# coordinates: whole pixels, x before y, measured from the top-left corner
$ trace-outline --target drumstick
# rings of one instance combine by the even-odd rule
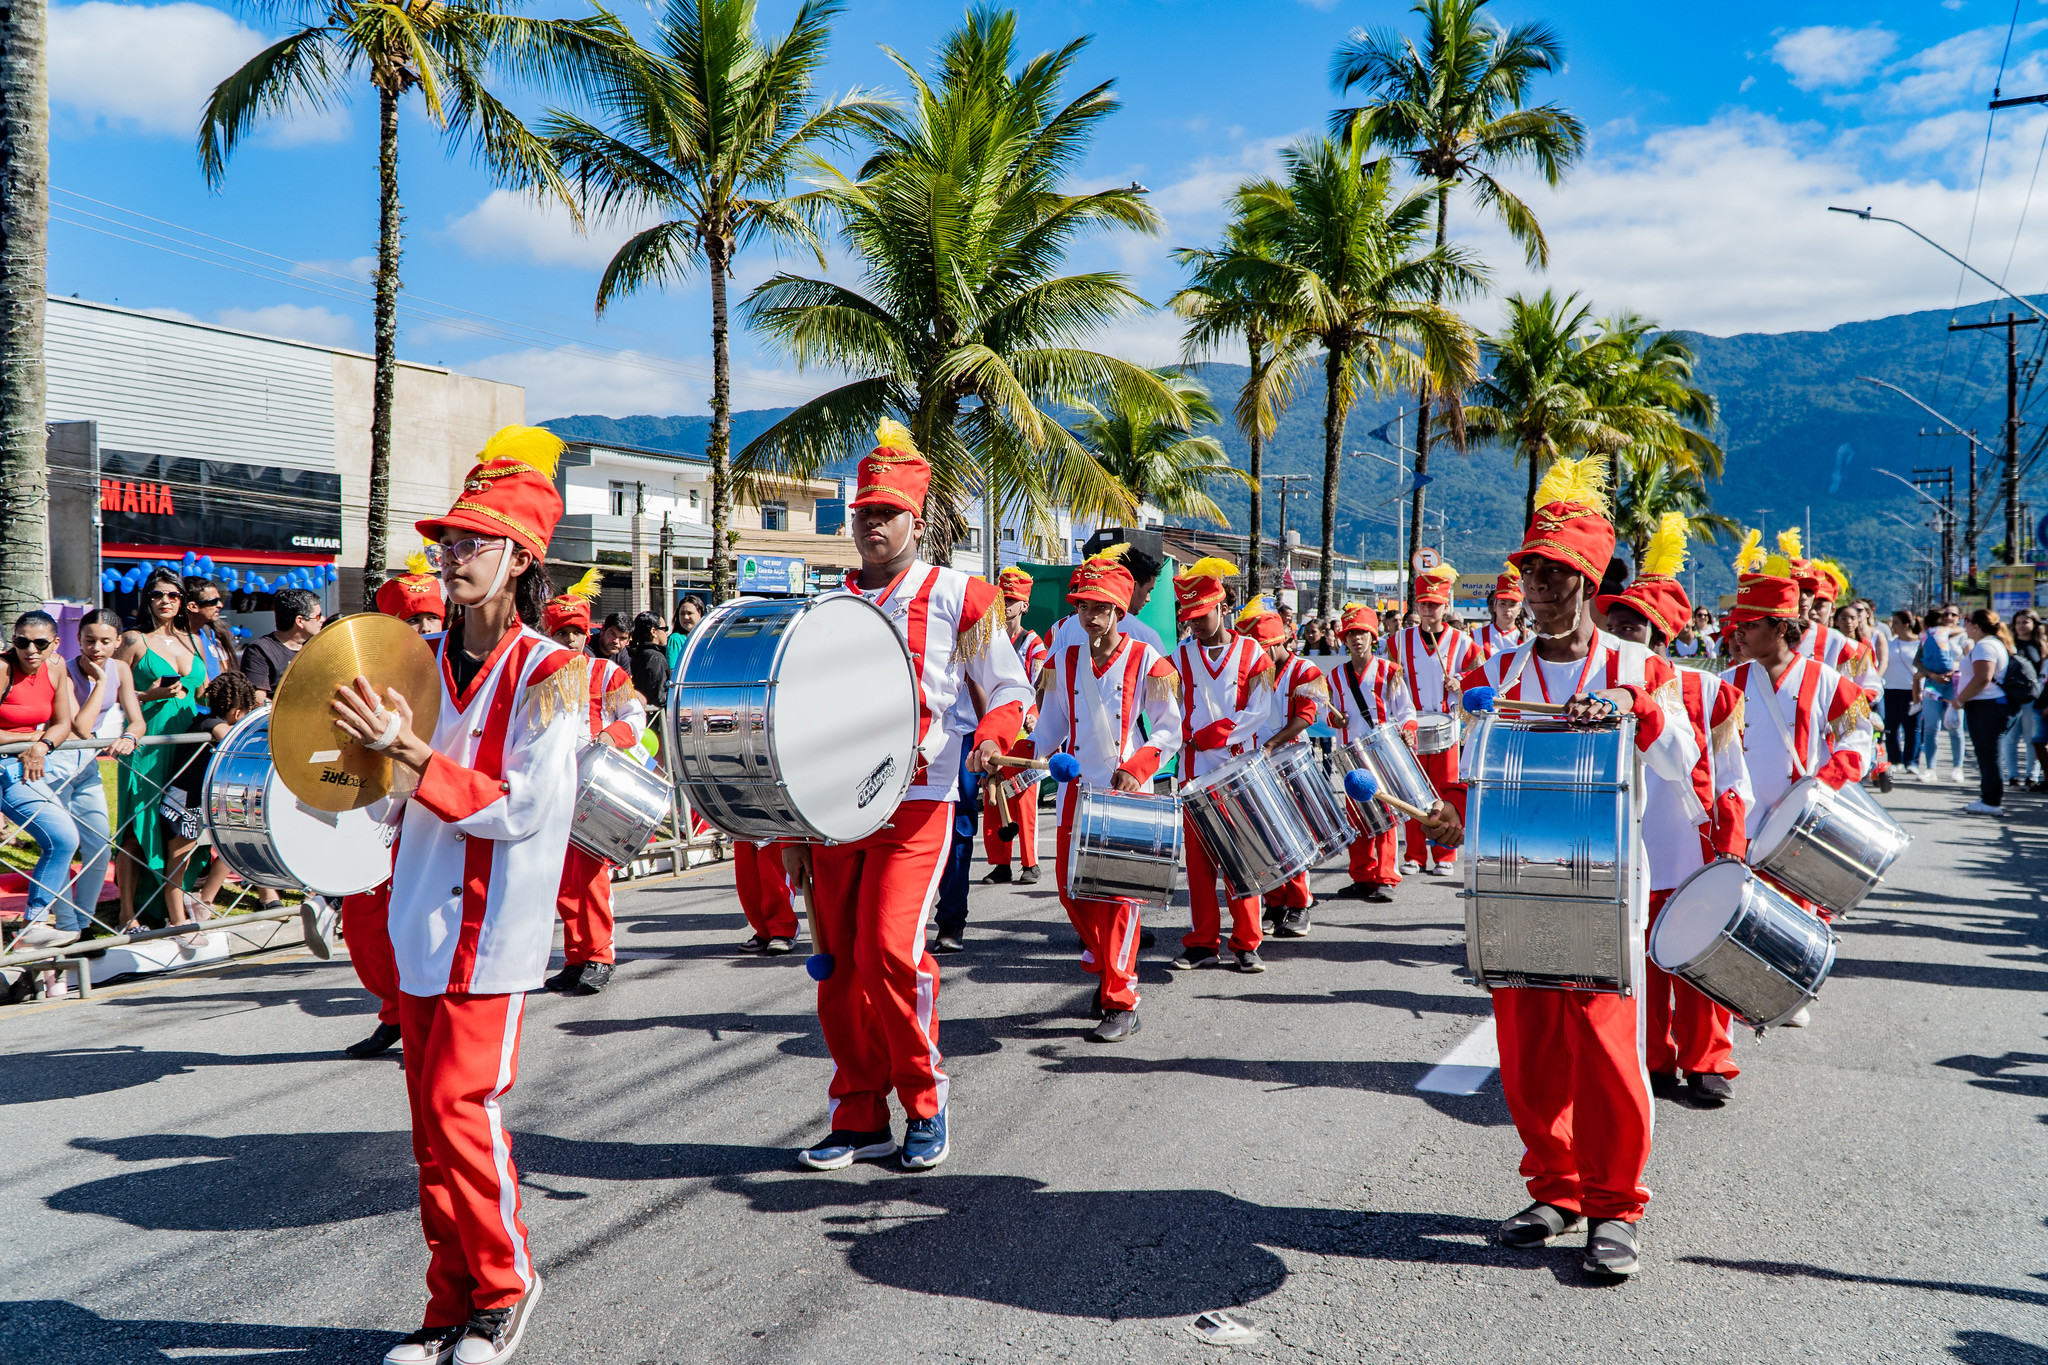
[[[1498,699],[1496,688],[1478,687],[1464,690],[1461,697],[1461,706],[1466,713],[1474,715],[1492,713],[1498,709],[1517,710],[1539,714],[1560,715],[1566,712],[1567,704],[1515,699]]]
[[[1049,769],[1049,759],[1025,758],[1003,755],[999,755],[986,760],[987,763],[1011,767],[1044,770]]]
[[[1360,804],[1376,799],[1386,806],[1419,821],[1430,821],[1432,814],[1381,790],[1378,778],[1365,769],[1359,768],[1347,773],[1344,780],[1346,795]]]

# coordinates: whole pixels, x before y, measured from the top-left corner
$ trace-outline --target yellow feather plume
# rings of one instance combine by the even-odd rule
[[[1851,585],[1849,577],[1837,562],[1832,560],[1819,561],[1819,567],[1832,577],[1837,585],[1840,597],[1845,598],[1849,597]]]
[[[578,597],[587,602],[595,601],[602,591],[603,580],[601,571],[593,567],[586,572],[578,581],[567,589],[564,595]]]
[[[1128,554],[1132,547],[1129,543],[1117,543],[1104,548],[1091,555],[1090,559],[1104,559],[1116,561],[1120,561]]]
[[[1219,557],[1210,556],[1201,558],[1184,570],[1178,577],[1184,579],[1199,577],[1212,577],[1220,580],[1237,576],[1240,571],[1235,565]]]
[[[1689,528],[1688,519],[1681,513],[1669,512],[1662,515],[1644,554],[1640,569],[1642,575],[1675,576],[1684,565]]]
[[[1763,561],[1761,572],[1769,577],[1791,578],[1792,566],[1790,559],[1782,554],[1774,554],[1766,557]]]
[[[878,423],[876,430],[876,446],[912,455],[919,453],[907,428],[894,418],[886,418]]]
[[[1795,560],[1801,557],[1803,553],[1802,537],[1799,528],[1792,527],[1778,533],[1777,540],[1778,549],[1790,560]]]
[[[1762,559],[1761,543],[1762,533],[1760,529],[1750,529],[1746,533],[1733,563],[1733,569],[1739,575],[1754,573],[1760,568]]]
[[[1430,577],[1454,580],[1458,577],[1457,570],[1447,562],[1442,562],[1430,569],[1423,571],[1418,577]]]
[[[1235,619],[1235,625],[1242,625],[1272,610],[1268,599],[1261,597],[1249,601]]]
[[[1606,485],[1607,461],[1604,456],[1594,455],[1575,460],[1563,459],[1556,460],[1545,473],[1536,491],[1535,504],[1539,508],[1553,502],[1573,503],[1588,507],[1603,517],[1610,515]]]
[[[416,575],[432,575],[434,571],[424,551],[418,550],[409,555],[405,561],[405,567],[408,573]]]
[[[509,424],[492,435],[478,456],[479,462],[484,463],[500,460],[512,460],[526,465],[547,478],[552,479],[565,447],[563,440],[554,433],[543,428]]]
[[[1510,561],[1504,561],[1502,572],[1500,576],[1518,580],[1522,576],[1518,567]]]
[[[1344,615],[1355,611],[1364,610],[1367,604],[1360,602],[1348,602],[1343,605],[1342,611]]]

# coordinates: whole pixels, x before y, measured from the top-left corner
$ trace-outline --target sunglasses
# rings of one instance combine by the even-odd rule
[[[196,600],[191,603],[191,607],[203,609],[223,606],[223,599],[218,596],[200,600]]]
[[[55,644],[54,639],[29,637],[16,635],[13,639],[13,646],[17,652],[42,651],[54,648]]]
[[[507,537],[468,537],[445,545],[437,543],[428,544],[423,551],[431,567],[438,570],[465,565],[485,549],[507,543]]]
[[[184,595],[182,591],[172,590],[151,590],[147,595],[148,600],[154,601],[163,600],[181,600]]]

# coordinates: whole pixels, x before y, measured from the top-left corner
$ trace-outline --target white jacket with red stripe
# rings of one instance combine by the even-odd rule
[[[611,661],[588,655],[589,661],[589,734],[583,748],[603,734],[609,736],[615,748],[626,749],[638,744],[648,725],[648,707],[633,686],[630,675]]]
[[[1256,716],[1250,713],[1260,680],[1272,672],[1267,652],[1249,637],[1229,633],[1214,658],[1191,637],[1180,642],[1173,656],[1180,683],[1180,704],[1183,747],[1188,757],[1181,770],[1183,780],[1204,777],[1250,747]]]
[[[1370,658],[1362,671],[1348,658],[1328,671],[1330,706],[1344,743],[1363,738],[1365,733],[1379,725],[1389,723],[1409,728],[1417,715],[1407,689],[1405,675],[1397,665],[1383,658]],[[1358,706],[1363,699],[1364,711]]]
[[[541,986],[553,938],[558,888],[575,807],[577,753],[588,737],[585,713],[588,674],[576,665],[581,658],[527,627],[506,636],[483,663],[465,696],[455,696],[447,658],[449,636],[438,637],[440,712],[431,740],[435,753],[415,793],[396,812],[401,825],[396,847],[389,914],[389,932],[404,993],[420,996],[525,992]]]

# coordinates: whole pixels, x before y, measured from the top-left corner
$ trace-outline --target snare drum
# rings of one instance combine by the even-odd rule
[[[1853,785],[1836,791],[1813,777],[1798,782],[1768,810],[1750,849],[1749,865],[1779,885],[1835,913],[1847,913],[1869,893],[1911,842],[1910,837],[1875,800]]]
[[[1832,930],[1734,858],[1722,858],[1689,876],[1673,893],[1658,914],[1647,943],[1649,954],[1658,967],[1684,980],[1755,1029],[1780,1023],[1814,999],[1834,964],[1837,944]]]
[[[1162,906],[1169,904],[1176,884],[1182,837],[1181,802],[1173,796],[1081,786],[1068,799],[1077,802],[1073,817],[1074,853],[1068,872],[1068,894],[1077,899],[1117,899]]]
[[[1345,815],[1343,806],[1334,792],[1313,748],[1305,743],[1288,744],[1270,756],[1272,769],[1292,801],[1299,820],[1313,842],[1316,863],[1347,848],[1355,833]]]
[[[593,856],[620,866],[630,865],[672,810],[673,795],[667,782],[616,749],[593,743],[578,758],[578,795],[570,833],[571,841]]]
[[[1422,754],[1433,754],[1447,751],[1454,747],[1458,738],[1458,727],[1456,719],[1450,715],[1437,713],[1421,713],[1416,718],[1415,752]]]
[[[299,889],[331,897],[367,891],[385,882],[391,875],[390,847],[398,828],[373,819],[367,809],[326,813],[303,804],[285,787],[270,757],[270,712],[266,707],[243,718],[220,742],[204,779],[204,814],[214,845],[227,864],[248,883],[278,889]]]
[[[1395,830],[1400,822],[1393,810],[1377,799],[1367,801],[1362,805],[1347,798],[1346,805],[1360,831],[1367,836],[1375,836]],[[1336,751],[1340,773],[1363,769],[1377,777],[1377,771],[1367,754],[1363,739],[1351,741]]]
[[[909,788],[918,760],[918,692],[903,638],[883,611],[854,593],[831,593],[806,600],[739,599],[716,607],[692,633],[669,693],[664,735],[679,795],[706,821],[733,838],[762,842],[784,839],[831,843],[856,841],[882,827]]]
[[[1381,791],[1427,812],[1437,804],[1439,797],[1430,778],[1421,767],[1398,725],[1386,723],[1372,729],[1353,745],[1378,779]]]
[[[1263,749],[1256,749],[1185,785],[1181,798],[1199,837],[1234,898],[1261,895],[1293,879],[1319,861],[1315,843],[1302,822],[1297,808]]]
[[[1630,994],[1633,989],[1632,865],[1640,816],[1635,802],[1633,720],[1570,727],[1556,721],[1486,719],[1481,721],[1466,748],[1468,793],[1465,846],[1468,959],[1474,979],[1486,986],[1536,986]]]

